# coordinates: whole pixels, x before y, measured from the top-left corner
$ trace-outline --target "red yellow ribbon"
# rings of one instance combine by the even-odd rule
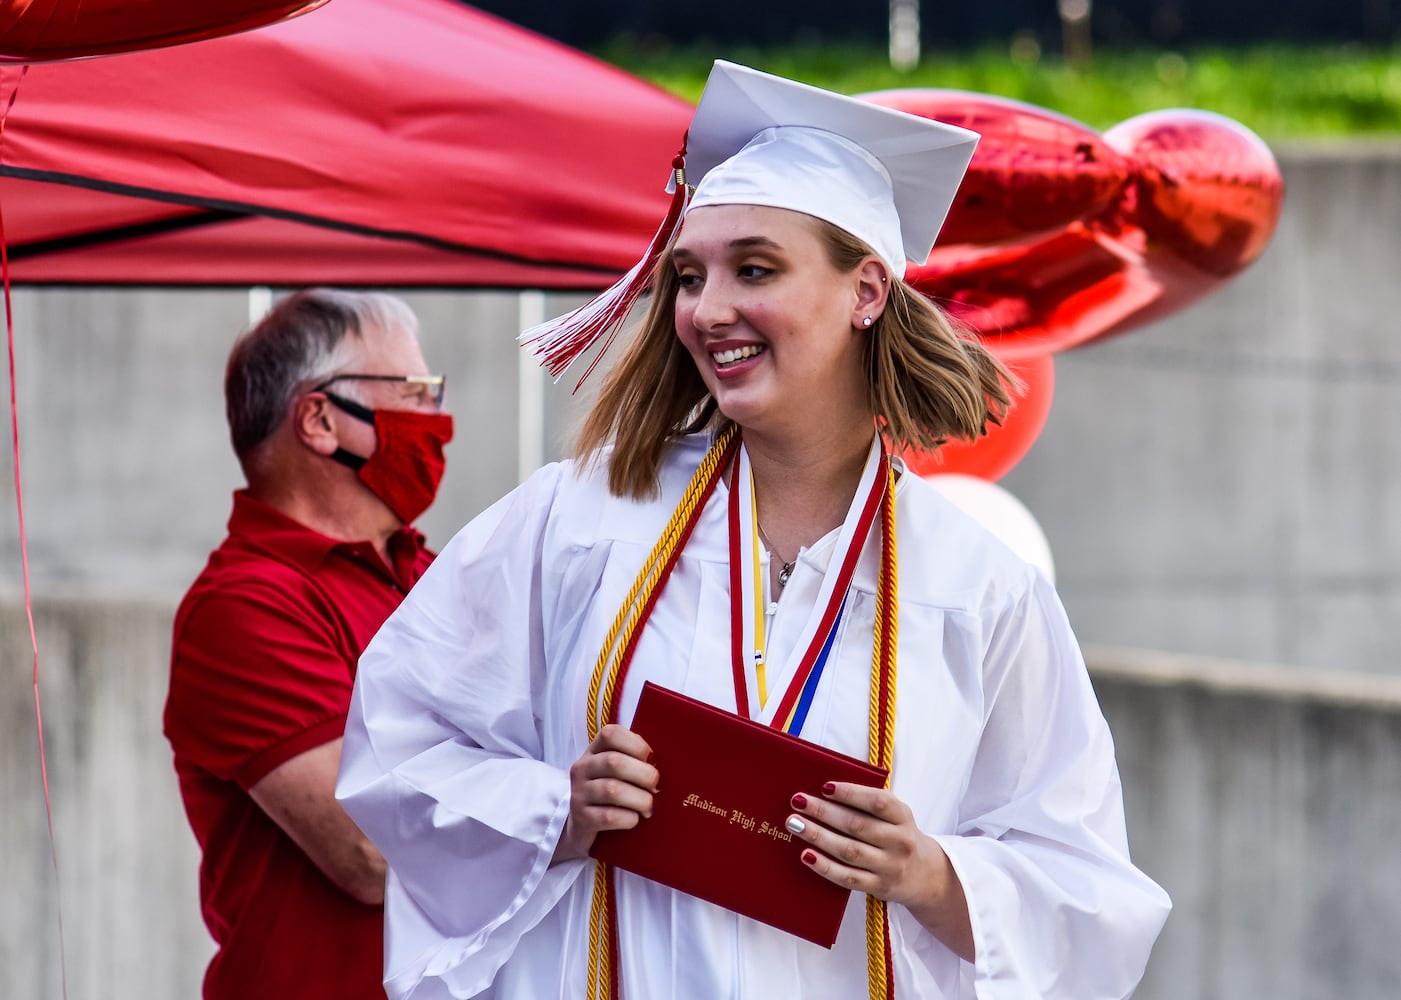
[[[600,651],[588,692],[586,730],[591,743],[606,722],[617,722],[620,692],[639,636],[677,560],[737,443],[736,427],[721,433],[702,461],[618,613]],[[872,657],[869,738],[869,760],[889,770],[892,763],[898,604],[894,501],[895,476],[883,453],[877,480],[885,489],[873,490],[862,516],[881,514],[883,542]],[[596,868],[589,923],[588,1000],[617,1000],[619,975],[616,893],[611,867],[599,861]],[[894,993],[887,907],[883,900],[868,896],[866,910],[869,995],[873,1000],[888,1000]],[[840,571],[854,567],[862,546],[856,545],[849,551]]]

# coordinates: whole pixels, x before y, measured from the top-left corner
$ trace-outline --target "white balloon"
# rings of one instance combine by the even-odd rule
[[[995,483],[964,474],[934,474],[922,477],[953,503],[980,523],[1005,544],[1023,558],[1040,569],[1050,582],[1054,583],[1054,564],[1048,540],[1039,524],[1026,506],[1006,489]]]

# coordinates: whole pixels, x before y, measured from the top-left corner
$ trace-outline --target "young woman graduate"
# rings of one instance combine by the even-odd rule
[[[657,238],[649,314],[608,377],[583,431],[578,460],[548,466],[462,529],[371,644],[359,667],[337,794],[388,860],[386,985],[392,997],[774,999],[882,997],[1097,1000],[1130,994],[1170,907],[1165,893],[1130,863],[1113,745],[1061,604],[1045,578],[892,458],[892,451],[976,436],[1008,406],[1008,373],[901,280],[906,260],[925,260],[973,151],[975,134],[726,63],[716,63],[689,132],[675,214]],[[840,783],[792,789],[791,848],[810,875],[854,890],[831,950],[625,871],[604,872],[588,853],[598,832],[644,825],[667,781],[628,724],[645,680],[892,769],[887,789]],[[653,266],[649,259],[598,301],[544,331],[547,349],[573,354],[611,326]],[[723,877],[726,856],[701,853],[677,860]]]

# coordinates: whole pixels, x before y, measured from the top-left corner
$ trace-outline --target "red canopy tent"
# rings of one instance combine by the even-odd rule
[[[22,81],[0,139],[0,202],[13,282],[33,284],[186,285],[313,284],[584,289],[601,287],[634,263],[665,212],[664,182],[692,110],[689,104],[592,58],[451,0],[336,0],[307,15],[247,33],[170,48],[95,59],[33,65]],[[20,69],[7,65],[0,102],[8,98]]]

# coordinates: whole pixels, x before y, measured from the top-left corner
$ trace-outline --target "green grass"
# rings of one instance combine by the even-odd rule
[[[919,67],[903,74],[890,68],[884,48],[805,46],[782,49],[717,51],[650,47],[621,41],[596,54],[691,101],[698,98],[712,59],[718,56],[847,94],[902,87],[946,88],[1005,96],[1065,114],[1100,131],[1140,113],[1166,108],[1199,108],[1234,118],[1269,141],[1349,136],[1401,136],[1401,48],[1261,46],[1237,50],[1095,52],[1088,65],[1069,65],[1057,55],[1039,52],[1034,42],[958,54],[926,52]]]

